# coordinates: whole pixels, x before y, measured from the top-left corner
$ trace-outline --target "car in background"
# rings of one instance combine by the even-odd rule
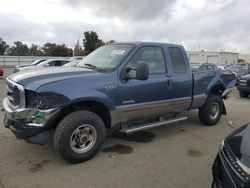
[[[0,76],[3,76],[4,72],[2,68],[0,68]]]
[[[250,188],[250,124],[247,124],[236,130],[232,132],[229,136],[225,138],[221,145],[220,149],[212,167],[213,175],[213,179],[212,188]]]
[[[245,75],[250,74],[250,68],[245,66],[233,66],[231,69],[231,71],[235,73],[236,74],[238,79],[242,77],[241,76]]]
[[[73,56],[75,57],[71,57],[70,60],[73,61],[78,62],[78,63],[84,59],[84,57],[82,56]]]
[[[239,78],[237,88],[239,92],[240,97],[245,98],[247,98],[249,96],[250,92],[250,74],[246,75],[244,75]]]
[[[47,59],[38,59],[33,62],[34,63],[28,64],[24,64],[15,66],[14,73],[19,71],[20,69],[21,68],[33,66],[36,66],[42,62],[46,60]]]
[[[202,70],[220,70],[217,65],[210,63],[205,63],[201,65],[200,65],[199,69]]]
[[[224,70],[225,70],[225,66],[220,65],[216,66],[219,68],[217,69]]]
[[[68,63],[63,65],[63,67],[78,67],[80,62],[86,57],[76,56],[75,56],[69,59],[72,60]]]
[[[248,63],[246,62],[241,62],[236,64],[237,66],[241,66],[248,67]]]
[[[36,69],[47,67],[63,66],[63,65],[68,63],[71,61],[68,59],[48,59],[50,60],[46,60],[36,65],[26,67],[22,67],[17,70],[16,72],[27,70]]]
[[[71,62],[64,64],[63,67],[78,67],[79,66],[79,62],[75,61],[71,61]]]
[[[191,69],[193,70],[197,70],[200,66],[202,64],[198,63],[190,63]]]

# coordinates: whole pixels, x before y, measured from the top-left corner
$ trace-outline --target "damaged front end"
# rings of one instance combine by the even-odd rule
[[[53,126],[57,117],[61,110],[61,107],[68,102],[68,98],[63,96],[52,93],[38,93],[34,91],[29,90],[25,90],[23,86],[7,78],[6,81],[6,89],[7,97],[3,101],[3,106],[5,113],[4,126],[9,129],[15,134],[17,138],[25,140],[30,143],[45,144],[47,140],[47,136],[49,131]]]
[[[5,116],[4,123],[5,127],[10,129],[16,136],[17,138],[22,139],[27,141],[27,142],[39,144],[45,144],[49,133],[44,130],[49,130],[50,125],[57,116],[58,112],[59,114],[60,109],[59,107],[51,109],[42,110],[33,108],[23,108],[14,110],[9,106],[7,97],[3,101],[3,106],[6,113]]]

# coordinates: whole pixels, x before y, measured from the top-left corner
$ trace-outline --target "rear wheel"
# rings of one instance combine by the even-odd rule
[[[245,98],[247,98],[249,95],[249,93],[243,91],[239,91],[239,93],[240,97]]]
[[[54,145],[56,150],[59,151],[65,160],[72,163],[76,163],[85,161],[91,158],[98,152],[102,145],[104,141],[105,137],[105,128],[104,124],[102,120],[99,116],[92,112],[88,111],[78,111],[72,113],[68,115],[61,121],[56,129],[54,137]]]
[[[210,95],[207,100],[205,104],[199,109],[199,118],[202,123],[209,126],[215,125],[220,120],[222,112],[222,104],[223,102],[220,96],[216,95]]]

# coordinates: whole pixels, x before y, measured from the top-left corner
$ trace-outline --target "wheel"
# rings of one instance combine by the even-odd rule
[[[199,118],[202,123],[206,125],[210,126],[214,125],[220,120],[222,112],[222,104],[223,102],[220,96],[216,95],[209,95],[206,102],[205,103],[199,110]]]
[[[239,93],[240,97],[245,98],[247,98],[249,95],[249,93],[243,91],[239,91]]]
[[[98,152],[102,145],[105,139],[105,126],[102,120],[99,116],[92,112],[88,111],[76,111],[66,116],[59,124],[56,129],[54,137],[54,145],[55,149],[59,152],[66,161],[73,163],[77,163],[85,161],[93,157]]]

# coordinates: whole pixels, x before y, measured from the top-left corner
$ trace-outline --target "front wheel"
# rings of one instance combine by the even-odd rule
[[[240,97],[245,98],[247,98],[249,95],[249,93],[243,91],[239,91],[239,93]]]
[[[99,116],[92,112],[88,111],[76,111],[66,116],[59,124],[56,129],[54,137],[54,144],[55,148],[63,157],[67,161],[73,163],[77,163],[85,161],[91,158],[98,152],[102,145],[104,141],[105,137],[105,128],[104,124],[102,120]]]
[[[199,118],[202,123],[209,126],[215,125],[220,120],[222,112],[222,104],[223,102],[220,96],[216,95],[210,95],[205,103],[199,110]]]

